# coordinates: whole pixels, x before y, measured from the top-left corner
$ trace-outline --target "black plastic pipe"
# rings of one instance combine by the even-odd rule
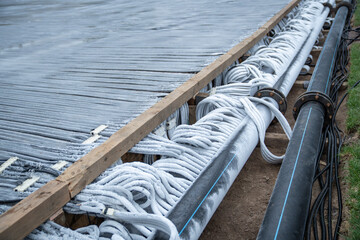
[[[279,239],[294,240],[303,239],[309,207],[311,200],[313,179],[316,169],[316,162],[317,156],[320,146],[322,131],[325,115],[325,110],[322,104],[316,101],[309,101],[302,106],[296,121],[292,135],[281,167],[278,176],[265,216],[257,237],[258,240],[267,239]],[[320,92],[328,95],[331,84],[331,79],[334,67],[337,51],[348,13],[348,8],[344,6],[338,9],[333,23],[311,79],[307,92]]]
[[[217,209],[218,200],[217,197],[221,191],[225,191],[229,189],[232,183],[231,182],[232,177],[230,172],[240,172],[242,165],[238,163],[241,162],[243,158],[248,158],[252,151],[253,150],[243,151],[248,152],[248,156],[239,155],[239,146],[243,146],[246,141],[250,145],[242,149],[256,147],[257,140],[252,140],[240,137],[244,131],[248,132],[252,129],[256,129],[255,125],[251,122],[249,124],[234,130],[234,132],[229,138],[225,144],[221,147],[216,155],[206,168],[200,174],[195,181],[182,197],[181,199],[170,211],[167,218],[172,221],[177,228],[179,235],[182,239],[195,239],[206,225],[211,216],[212,211],[208,209]],[[157,240],[162,239],[167,240],[169,237],[165,234],[159,231],[157,231],[153,238]],[[249,134],[249,139],[251,134]]]
[[[209,165],[196,180],[182,198],[180,202],[172,209],[168,217],[175,225],[177,227],[179,234],[182,239],[190,239],[194,238],[192,231],[194,226],[190,226],[193,224],[192,219],[197,220],[199,225],[206,225],[207,221],[205,216],[208,214],[208,209],[202,207],[202,205],[209,195],[215,194],[222,188],[226,187],[226,185],[232,185],[229,182],[229,176],[225,171],[229,168],[237,168],[237,165],[233,151],[230,150],[235,143],[236,139],[226,148],[218,152],[222,152]],[[163,239],[168,239],[168,237],[163,236]]]

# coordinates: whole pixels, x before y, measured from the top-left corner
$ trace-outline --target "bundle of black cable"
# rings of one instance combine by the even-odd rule
[[[344,132],[339,128],[335,117],[341,105],[351,89],[357,86],[360,82],[360,80],[353,86],[339,99],[339,92],[340,88],[347,79],[349,74],[348,63],[349,65],[349,55],[348,46],[355,41],[358,41],[360,37],[360,28],[352,29],[350,25],[350,21],[348,21],[344,30],[341,43],[338,50],[335,69],[333,73],[331,90],[329,95],[335,104],[335,113],[331,123],[326,126],[323,132],[321,146],[318,153],[316,168],[317,168],[314,178],[314,184],[319,183],[320,191],[310,207],[305,234],[305,239],[338,239],[341,221],[342,221],[342,196],[339,178],[339,169],[340,159],[339,154],[344,141]],[[357,32],[357,36],[350,38],[348,36],[350,32]]]

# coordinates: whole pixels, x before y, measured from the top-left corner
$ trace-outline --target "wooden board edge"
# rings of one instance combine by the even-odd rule
[[[9,240],[16,239],[21,239],[29,234],[38,226],[49,218],[50,218],[53,213],[57,211],[66,203],[70,201],[70,197],[67,184],[54,180],[53,180],[44,185],[44,186],[28,196],[25,201],[21,201],[6,212],[0,216],[0,239],[5,239]]]

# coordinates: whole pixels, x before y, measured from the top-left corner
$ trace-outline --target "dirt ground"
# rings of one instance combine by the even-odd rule
[[[202,240],[229,239],[256,239],[257,234],[262,221],[281,165],[272,165],[265,162],[262,158],[259,147],[256,148],[237,178],[205,229],[200,238]],[[269,138],[266,142],[271,151],[279,155],[285,153],[288,141],[283,139],[277,139],[273,137],[274,133],[283,133],[279,123],[275,123],[270,126],[267,132]],[[292,113],[292,109],[297,97],[305,90],[299,82],[309,79],[309,77],[300,76],[288,96],[288,109],[285,115],[292,127],[294,124]],[[346,103],[344,103],[336,116],[341,129],[345,129],[346,111]],[[340,178],[343,178],[346,164],[341,162]],[[318,189],[315,188],[312,196],[316,196]],[[346,220],[344,224],[346,229]],[[346,208],[344,211],[346,216]]]

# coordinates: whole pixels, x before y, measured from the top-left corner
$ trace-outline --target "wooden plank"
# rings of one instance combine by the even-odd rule
[[[196,105],[189,105],[189,124],[191,125],[195,123],[196,121]]]
[[[26,198],[0,217],[0,239],[15,239],[25,237],[30,231],[38,226],[69,201],[69,193],[72,198],[83,189],[86,185],[90,183],[106,169],[128,151],[132,147],[168,117],[172,113],[195,95],[226,68],[248,51],[251,47],[267,34],[278,22],[298,4],[302,0],[293,0],[253,34],[231,49],[225,54],[216,59],[213,63],[206,67],[149,109],[111,136],[106,142],[94,149],[71,166],[53,182],[58,182],[59,186],[53,190],[49,191],[49,183]],[[20,206],[27,206],[26,211],[16,211]],[[68,194],[64,193],[65,186],[68,186]],[[61,194],[66,195],[66,197],[53,197]],[[26,222],[26,231],[22,228]],[[13,220],[8,222],[7,219]]]
[[[55,180],[48,182],[48,183],[30,195],[24,200],[20,202],[0,216],[0,239],[5,239],[9,240],[14,239],[21,239],[28,235],[32,230],[51,217],[52,214],[56,212],[66,203],[70,200],[70,197],[67,184]]]
[[[306,83],[309,83],[309,80],[298,80],[294,83],[293,87],[296,88],[301,88],[305,90],[304,88],[304,84]]]
[[[64,212],[62,208],[60,209],[53,215],[48,219],[51,221],[53,221],[58,224],[64,226],[66,226],[66,217]]]
[[[284,133],[268,132],[266,132],[266,136],[265,139],[271,141],[278,143],[280,142],[284,142],[288,143],[289,141],[289,139],[288,139],[286,134]]]
[[[312,76],[310,75],[300,75],[298,76],[296,81],[294,85],[295,85],[297,81],[298,82],[310,81],[310,80]]]
[[[267,132],[266,131],[265,142],[266,146],[272,151],[275,150],[275,152],[279,150],[279,149],[283,149],[285,151],[286,148],[289,142],[289,140],[286,135],[285,133]],[[257,147],[260,147],[260,144],[258,144]]]
[[[125,154],[121,157],[121,158],[124,163],[127,162],[142,161],[144,156],[143,154],[129,153],[129,152]]]
[[[313,56],[313,63],[316,63],[319,57],[322,50],[323,49],[313,49],[310,54]]]

